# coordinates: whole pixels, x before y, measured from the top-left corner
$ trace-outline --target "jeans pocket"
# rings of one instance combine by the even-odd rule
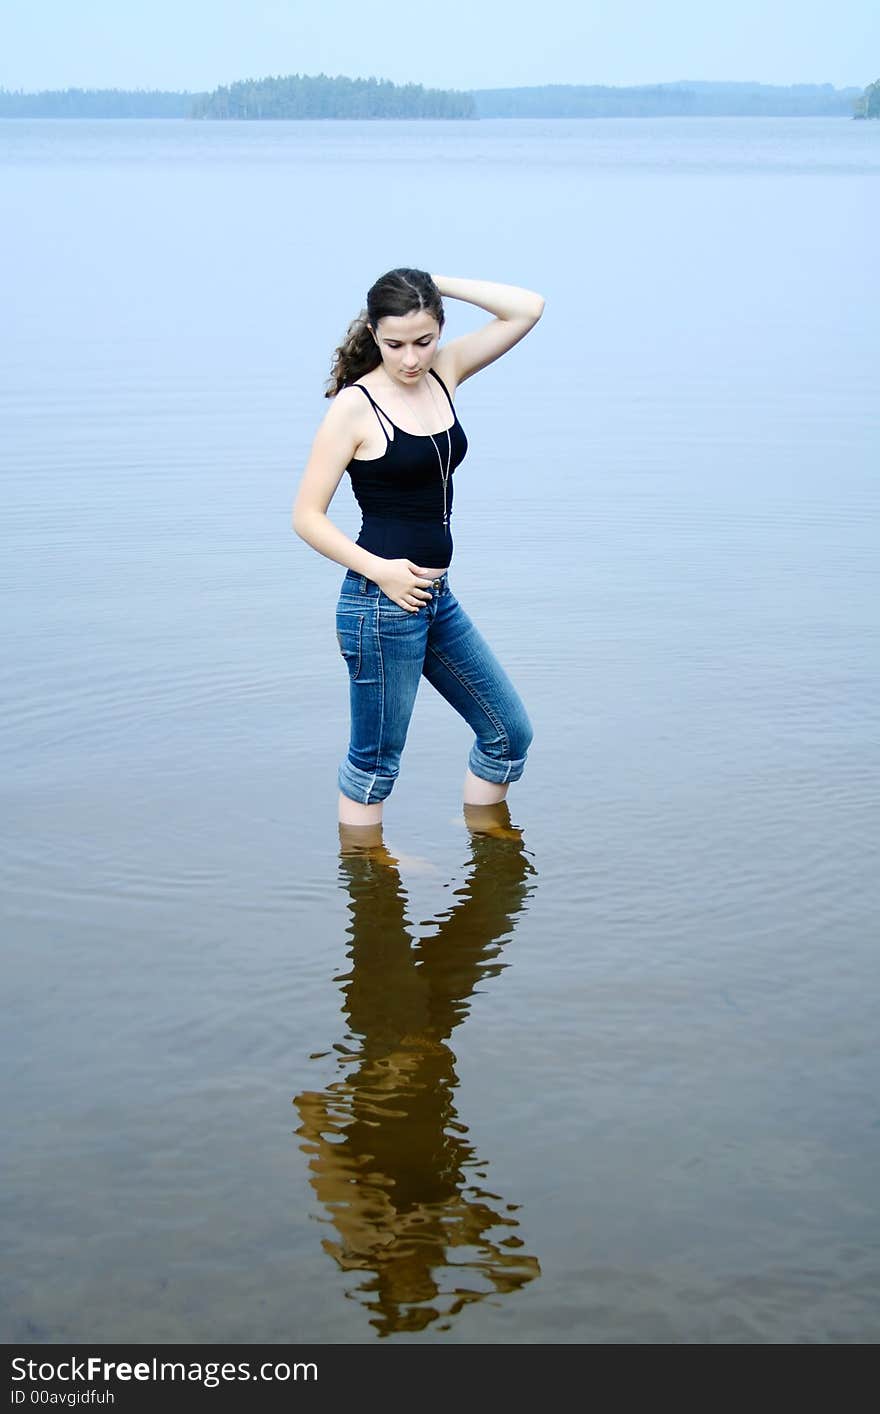
[[[336,635],[340,651],[347,665],[352,681],[357,681],[361,673],[362,659],[363,615],[346,612],[338,612],[336,622]]]
[[[397,620],[410,621],[417,616],[413,611],[398,604],[384,593],[380,592],[378,603],[379,616],[385,622]]]

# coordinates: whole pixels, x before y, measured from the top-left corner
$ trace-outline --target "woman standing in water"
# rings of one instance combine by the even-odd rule
[[[327,394],[333,401],[317,433],[293,508],[293,530],[317,551],[346,568],[336,611],[337,637],[350,677],[351,734],[347,756],[338,769],[340,824],[376,826],[396,779],[420,679],[423,675],[469,723],[475,734],[464,782],[464,805],[490,805],[505,799],[509,784],[521,777],[533,733],[525,709],[510,680],[452,592],[447,575],[452,556],[453,473],[464,457],[468,443],[452,401],[459,384],[503,355],[533,328],[545,307],[541,295],[519,287],[399,268],[382,275],[368,292],[366,311],[353,322],[335,358]],[[481,328],[438,347],[444,321],[443,296],[473,303],[495,316]],[[326,511],[346,470],[364,517],[356,544],[330,522]]]

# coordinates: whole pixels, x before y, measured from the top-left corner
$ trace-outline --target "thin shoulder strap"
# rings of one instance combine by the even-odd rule
[[[365,386],[361,384],[356,383],[349,386],[360,389],[367,397],[375,412],[380,425],[387,441],[390,446],[392,440],[389,436],[382,419],[385,417],[393,428],[394,425],[388,417],[375,401]]]
[[[432,368],[428,370],[440,384],[448,400],[453,413],[455,412],[454,404],[446,386],[439,374]]]

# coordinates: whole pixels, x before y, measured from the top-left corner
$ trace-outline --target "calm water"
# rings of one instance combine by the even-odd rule
[[[8,634],[2,731],[7,1075],[3,1340],[49,1342],[876,1343],[880,1304],[878,1052],[878,453],[876,244],[880,123],[735,120],[206,125],[172,122],[0,124],[0,245],[9,283],[0,352]],[[468,731],[425,686],[386,819],[384,852],[340,849],[334,772],[347,740],[347,680],[332,622],[341,571],[289,531],[290,502],[319,417],[331,353],[375,275],[397,263],[527,285],[547,296],[546,316],[527,341],[462,388],[457,405],[472,447],[457,477],[454,587],[519,686],[537,731],[529,766],[498,837],[472,830],[460,808]],[[330,513],[355,535],[356,506],[344,483]],[[448,301],[450,335],[487,316]]]

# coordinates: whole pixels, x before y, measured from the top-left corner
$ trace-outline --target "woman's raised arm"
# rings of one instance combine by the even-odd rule
[[[473,279],[432,275],[441,296],[475,304],[496,316],[493,320],[481,328],[452,340],[441,348],[437,360],[455,386],[499,358],[517,343],[531,330],[541,317],[545,302],[540,294],[518,286]]]

